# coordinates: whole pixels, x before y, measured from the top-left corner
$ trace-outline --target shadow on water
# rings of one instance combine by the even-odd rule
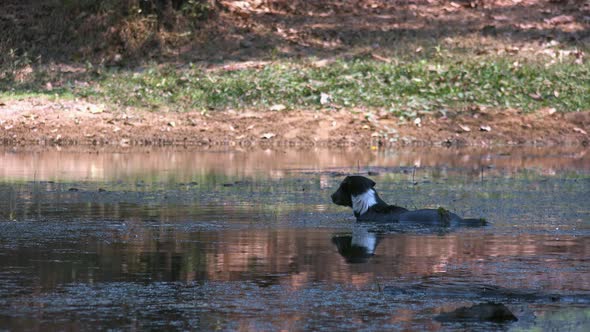
[[[584,331],[590,324],[590,216],[587,201],[590,185],[590,160],[585,151],[510,150],[424,150],[388,152],[330,151],[261,151],[243,152],[164,150],[89,153],[82,151],[3,151],[0,155],[0,328],[33,330],[144,329],[300,330],[471,329],[497,330],[534,328]],[[410,228],[393,225],[355,225],[350,211],[330,204],[329,196],[345,174],[359,171],[374,178],[384,200],[411,208],[445,206],[464,215],[487,218],[491,225],[479,228]],[[519,320],[512,322],[450,321],[434,317],[449,317],[449,312],[464,312],[485,302],[502,302]]]

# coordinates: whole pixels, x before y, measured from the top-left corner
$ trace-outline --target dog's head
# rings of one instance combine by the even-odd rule
[[[353,207],[352,196],[358,196],[363,194],[374,187],[376,183],[370,179],[362,176],[347,176],[341,183],[337,191],[332,194],[331,196],[333,203],[339,205],[344,206]]]

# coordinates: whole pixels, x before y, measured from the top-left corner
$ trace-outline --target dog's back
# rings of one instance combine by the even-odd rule
[[[360,215],[354,215],[357,217],[357,221],[374,222],[398,222],[401,215],[409,211],[405,208],[393,205],[380,204],[370,207],[364,214]]]

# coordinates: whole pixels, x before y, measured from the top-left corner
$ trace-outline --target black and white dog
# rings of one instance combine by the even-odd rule
[[[436,209],[423,209],[411,211],[405,208],[393,205],[389,205],[382,200],[374,189],[376,183],[370,179],[362,176],[347,176],[342,182],[337,191],[333,193],[331,197],[333,202],[338,205],[351,207],[358,222],[383,222],[416,224],[430,226],[483,226],[487,223],[482,219],[464,219],[453,213],[442,208]]]

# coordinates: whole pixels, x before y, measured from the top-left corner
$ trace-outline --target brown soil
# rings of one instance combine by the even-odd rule
[[[539,57],[540,53],[554,58],[560,54],[556,48],[574,50],[563,53],[573,61],[585,61],[585,53],[578,48],[590,41],[590,4],[585,0],[454,0],[421,0],[411,1],[371,0],[343,1],[321,0],[291,1],[275,0],[217,1],[220,7],[217,15],[189,39],[183,29],[176,39],[171,31],[148,31],[150,35],[159,36],[157,40],[147,39],[134,50],[121,46],[131,44],[123,35],[126,20],[109,27],[106,19],[98,14],[76,13],[74,20],[61,20],[32,5],[37,2],[10,0],[5,14],[0,14],[0,27],[6,28],[8,39],[0,37],[0,49],[20,49],[54,64],[82,67],[80,59],[96,59],[113,64],[149,53],[160,61],[205,62],[215,69],[229,70],[268,59],[269,55],[294,58],[315,55],[322,59],[346,56],[352,53],[368,52],[377,59],[406,50],[416,54],[429,51],[427,45],[441,45],[445,48],[463,48],[474,55],[492,53]],[[327,110],[320,111],[173,113],[152,113],[136,110],[119,110],[82,101],[31,99],[0,101],[0,141],[8,145],[67,144],[127,145],[142,144],[238,145],[329,146],[453,145],[554,144],[589,144],[590,112],[564,114],[541,110],[529,115],[509,110],[496,111],[476,109],[458,116],[421,118],[420,123],[400,121],[389,114]],[[155,44],[168,51],[157,54]]]
[[[83,6],[77,10],[75,4],[83,1],[72,1],[72,6],[52,5],[54,1],[4,0],[5,4],[0,15],[0,31],[6,31],[0,38],[0,51],[7,53],[12,49],[48,64],[53,63],[83,64],[87,61],[114,64],[142,62],[146,60],[217,63],[230,61],[267,60],[276,57],[306,57],[312,55],[322,58],[339,57],[366,52],[379,56],[431,52],[435,45],[447,49],[462,49],[473,55],[497,53],[536,58],[541,55],[568,57],[583,61],[590,38],[590,2],[586,0],[360,0],[349,1],[329,0],[223,0],[209,1],[217,4],[208,20],[194,22],[176,12],[168,12],[159,24],[145,16],[126,17],[111,11],[85,12]],[[0,63],[11,58],[0,56]],[[557,54],[556,47],[567,51]]]
[[[385,113],[381,114],[332,110],[275,112],[269,111],[253,112],[167,113],[153,113],[129,109],[120,111],[82,101],[31,98],[20,100],[8,100],[0,103],[0,142],[7,145],[185,145],[222,146],[357,146],[374,148],[404,145],[464,145],[475,146],[508,145],[589,145],[590,112],[568,113],[556,113],[549,109],[527,114],[506,110],[500,112],[475,109],[460,116],[422,118],[418,121],[404,121]]]
[[[556,43],[565,48],[574,46],[582,47],[590,41],[590,3],[586,0],[397,0],[361,0],[351,1],[317,0],[292,1],[277,0],[273,1],[248,0],[244,1],[219,1],[227,10],[217,18],[223,25],[215,25],[216,32],[220,34],[218,41],[224,44],[212,49],[212,57],[222,60],[235,60],[258,59],[272,45],[281,56],[308,56],[312,54],[321,57],[345,56],[350,53],[367,52],[375,56],[406,53],[408,49],[418,53],[427,52],[426,48],[437,46],[450,49],[463,49],[475,55],[488,54],[509,54],[515,56],[538,57],[539,53],[548,54],[546,44]],[[570,53],[572,57],[584,58],[584,54],[578,50]],[[193,55],[200,50],[191,49],[186,55]]]

